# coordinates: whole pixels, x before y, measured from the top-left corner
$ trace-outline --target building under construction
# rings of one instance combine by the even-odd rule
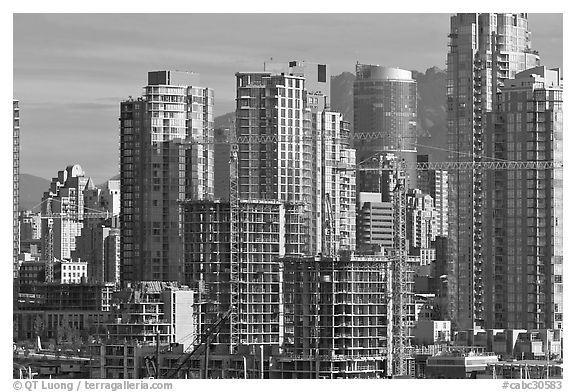
[[[212,201],[190,201],[182,203],[182,225],[184,244],[185,281],[194,287],[199,287],[202,319],[200,329],[203,330],[234,305],[237,309],[239,318],[232,327],[238,330],[240,344],[249,344],[280,345],[282,341],[283,321],[282,316],[280,263],[277,259],[285,255],[285,204],[277,201],[257,200],[240,200],[239,205],[238,248],[239,252],[238,298],[233,300],[231,294],[232,282],[230,272],[232,259],[230,234],[231,230],[230,211],[230,204],[226,202]],[[215,343],[230,343],[232,330],[227,322],[221,333],[213,338]]]
[[[145,343],[179,343],[188,347],[194,340],[197,333],[198,315],[196,308],[197,292],[187,287],[167,282],[147,281],[135,284],[116,293],[109,323],[105,324],[106,333],[100,337],[110,342],[121,343],[125,341]]]
[[[387,369],[387,360],[397,360],[392,338],[397,332],[399,318],[394,316],[392,304],[393,290],[392,282],[394,258],[383,255],[351,255],[341,254],[338,258],[316,257],[287,257],[283,259],[283,269],[285,334],[283,355],[275,359],[273,378],[371,378],[392,376]],[[407,276],[407,287],[406,300],[409,305],[413,302],[413,280]],[[410,334],[406,325],[406,335]],[[413,319],[409,314],[406,319]]]

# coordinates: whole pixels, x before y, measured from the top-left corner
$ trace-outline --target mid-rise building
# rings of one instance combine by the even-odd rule
[[[521,13],[498,14],[494,13],[470,14],[456,14],[451,17],[447,61],[447,116],[449,160],[453,162],[483,161],[487,155],[484,147],[485,113],[496,108],[497,94],[506,79],[512,78],[518,72],[539,64],[539,56],[532,48],[527,14]],[[485,194],[483,170],[455,171],[449,175],[449,252],[454,278],[449,287],[454,305],[451,311],[455,328],[482,327],[486,321],[485,316],[490,313],[485,307],[485,299],[491,294],[486,289],[483,277],[486,251],[483,242],[486,237],[482,211]]]
[[[416,162],[416,124],[417,102],[417,85],[412,76],[412,72],[396,68],[357,63],[356,68],[356,78],[354,82],[354,127],[355,141],[354,146],[357,151],[357,162],[361,162],[377,154],[392,152],[400,158],[410,163],[407,172],[407,188],[416,188],[417,176],[414,163]],[[358,176],[358,192],[379,192],[380,174],[371,172],[361,172]],[[359,137],[364,133],[366,137]]]
[[[359,211],[357,217],[357,237],[358,249],[361,250],[375,246],[391,249],[394,245],[394,227],[393,206],[392,202],[383,202],[382,197],[380,193],[360,192],[358,195],[358,205]]]
[[[77,248],[74,254],[74,259],[87,263],[87,277],[88,281],[96,283],[101,282],[111,282],[119,286],[120,280],[119,272],[120,270],[120,229],[112,225],[110,220],[99,220],[101,221],[90,220],[91,222],[85,225],[81,230],[81,234],[77,240]]]
[[[110,342],[120,343],[124,342],[137,343],[154,343],[158,342],[163,344],[178,343],[188,347],[194,342],[197,336],[198,316],[195,308],[197,292],[186,287],[168,282],[144,281],[115,293],[115,305],[111,313],[111,322],[105,325],[106,332],[102,335]]]
[[[157,280],[166,281],[180,281],[184,275],[179,232],[180,202],[187,199],[204,199],[209,200],[213,198],[213,117],[214,93],[212,89],[195,86],[194,75],[169,70],[148,73],[148,83],[141,98],[128,100],[120,104],[121,115],[120,120],[121,138],[120,142],[121,202],[121,280],[126,281]]]
[[[438,234],[437,212],[434,206],[434,200],[430,195],[422,193],[419,189],[414,189],[407,192],[406,232],[407,238],[409,240],[411,253],[417,252],[417,249],[427,249],[432,247],[432,243]]]
[[[563,325],[563,176],[561,167],[547,170],[504,170],[492,171],[485,174],[486,194],[484,205],[487,212],[485,219],[485,268],[481,273],[488,294],[484,297],[485,319],[487,328],[560,329]],[[484,139],[486,153],[498,160],[519,161],[563,162],[563,138],[562,81],[559,69],[550,69],[540,66],[517,73],[514,79],[506,80],[495,100],[493,110],[488,116]]]

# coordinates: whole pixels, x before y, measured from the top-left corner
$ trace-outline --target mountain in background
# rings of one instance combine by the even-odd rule
[[[418,83],[418,105],[417,116],[419,135],[417,147],[419,154],[428,154],[431,161],[447,161],[447,129],[445,87],[446,71],[435,67],[427,69],[424,73],[413,71],[413,77]],[[214,188],[215,198],[229,200],[229,166],[230,146],[226,141],[228,140],[229,130],[233,128],[234,112],[230,112],[214,118],[215,136],[214,167]],[[342,113],[345,120],[350,122],[353,130],[353,84],[355,76],[349,72],[344,72],[331,78],[331,109]],[[49,187],[50,181],[39,177],[27,174],[21,174],[20,183],[20,210],[29,209],[41,202],[42,195]],[[118,179],[117,175],[111,179]],[[428,133],[430,137],[423,136]],[[97,186],[103,187],[105,183]]]
[[[417,149],[419,154],[428,154],[430,161],[442,162],[447,160],[447,132],[445,87],[446,71],[433,66],[424,73],[413,71],[413,78],[417,81],[418,89],[418,106],[417,111],[418,133],[419,137]],[[214,178],[215,198],[219,199],[228,200],[229,196],[229,162],[230,146],[224,141],[228,140],[229,130],[233,128],[234,111],[214,118],[216,140],[214,158],[215,174]],[[331,78],[331,110],[337,111],[343,114],[344,119],[350,123],[353,130],[353,83],[356,76],[349,72],[344,72]]]
[[[349,72],[344,72],[336,76],[331,76],[331,99],[330,106],[331,110],[339,112],[343,114],[344,120],[349,122],[352,129],[353,129],[354,114],[353,101],[353,84],[355,79],[355,75]]]
[[[49,190],[51,181],[40,177],[24,173],[20,173],[19,206],[19,210],[29,210],[41,203],[42,199],[43,193]],[[95,186],[98,188],[104,188],[107,186],[107,182]],[[112,180],[116,180],[120,178],[120,174],[109,179]]]
[[[230,172],[229,168],[230,150],[230,146],[228,143],[230,131],[234,126],[235,112],[231,112],[223,115],[219,116],[214,119],[215,136],[214,155],[214,193],[215,199],[229,200],[229,176]]]
[[[42,202],[43,193],[49,190],[51,181],[46,179],[21,172],[19,182],[19,210],[28,210]]]
[[[418,133],[421,135],[428,133],[431,137],[418,137],[418,144],[423,145],[428,147],[417,146],[418,154],[428,154],[431,161],[440,162],[448,160],[447,130],[446,93],[446,71],[436,67],[428,68],[424,74],[417,71],[413,71],[413,78],[417,81],[418,93],[418,102],[417,115],[419,128],[424,130]]]
[[[104,189],[108,186],[107,182],[113,180],[120,180],[120,174],[118,174],[110,178],[104,182],[100,184],[95,185],[97,188]]]
[[[431,161],[447,161],[447,141],[445,84],[447,72],[436,67],[428,68],[425,73],[412,71],[418,87],[417,117],[418,137],[418,154],[428,154]],[[331,110],[337,111],[343,114],[345,120],[350,122],[353,130],[353,83],[356,76],[348,71],[331,78]]]

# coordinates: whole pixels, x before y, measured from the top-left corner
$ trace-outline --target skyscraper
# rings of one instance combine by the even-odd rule
[[[286,253],[314,255],[325,250],[322,240],[324,233],[323,227],[328,220],[333,220],[339,249],[353,250],[355,246],[353,215],[355,210],[355,176],[352,169],[344,172],[342,168],[353,168],[355,156],[348,143],[348,127],[340,113],[330,111],[327,107],[329,89],[324,81],[330,79],[326,72],[326,66],[316,64],[312,67],[302,62],[290,62],[287,67],[266,65],[280,73],[264,72],[237,73],[237,117],[239,198],[250,200],[260,199],[286,202]],[[325,202],[329,194],[332,218],[328,218],[329,213]],[[309,92],[306,77],[312,78],[311,88]]]
[[[180,203],[187,199],[202,199],[209,200],[213,198],[213,116],[214,94],[210,88],[195,87],[195,77],[190,72],[158,71],[148,73],[148,83],[141,98],[128,100],[121,103],[120,129],[121,217],[121,255],[122,259],[121,280],[126,281],[155,280],[176,281],[183,279],[183,264],[179,234]]]
[[[449,160],[454,162],[465,161],[482,161],[486,155],[483,140],[486,123],[485,113],[492,110],[496,95],[506,79],[513,77],[516,73],[539,64],[538,54],[532,50],[527,18],[527,14],[459,14],[452,16],[449,38],[449,52],[447,56],[447,113]],[[483,173],[479,170],[469,172],[459,171],[452,174],[449,180],[449,254],[452,273],[450,287],[455,308],[451,311],[457,328],[484,327],[486,315],[485,302],[486,291],[482,275],[484,256],[484,243],[483,204],[484,196]]]
[[[286,66],[274,64],[274,72],[242,72],[236,74],[237,83],[236,134],[238,142],[237,158],[238,190],[240,205],[239,222],[229,222],[238,229],[239,260],[238,305],[239,310],[238,325],[240,343],[282,345],[284,331],[282,305],[281,264],[278,258],[287,254],[312,255],[355,249],[355,154],[348,144],[348,127],[341,114],[328,109],[326,66],[291,62]],[[310,94],[306,84],[308,76],[312,81]],[[198,256],[187,252],[188,259]],[[215,271],[222,267],[210,265]],[[257,244],[250,244],[258,237]]]
[[[376,139],[370,137],[365,139],[356,138],[354,146],[357,150],[357,162],[361,162],[367,158],[378,152],[392,152],[400,158],[410,162],[416,162],[416,149],[414,144],[416,140],[417,85],[410,71],[376,65],[356,64],[356,78],[354,82],[354,133],[376,133],[382,136]],[[378,192],[379,174],[375,173],[364,172],[358,175],[358,192]],[[417,177],[415,167],[407,170],[407,187],[413,189],[416,185]]]
[[[84,196],[84,191],[94,189],[94,186],[90,178],[86,176],[80,165],[76,164],[67,166],[65,170],[59,171],[57,176],[52,179],[49,190],[44,193],[42,201],[42,212],[44,216],[51,214],[60,215],[56,219],[42,219],[43,255],[44,261],[51,263],[55,260],[72,259],[72,254],[76,249],[76,237],[80,236],[85,219]]]
[[[19,205],[19,185],[20,143],[20,121],[19,100],[13,100],[13,277],[17,279],[18,269],[18,256],[20,252],[20,246],[19,223],[18,215]]]
[[[563,221],[563,186],[562,167],[549,170],[518,170],[494,171],[486,173],[486,207],[488,212],[485,221],[486,230],[485,265],[484,278],[486,286],[486,328],[519,328],[526,329],[563,328],[563,258],[562,243]],[[550,69],[540,66],[517,73],[514,79],[506,80],[494,103],[493,112],[488,115],[485,139],[485,150],[488,155],[502,160],[562,162],[563,119],[562,102],[562,82],[559,69]]]
[[[250,200],[278,200],[291,204],[287,207],[286,232],[288,253],[309,253],[312,240],[310,230],[311,217],[309,212],[304,212],[304,205],[311,203],[312,187],[312,138],[304,138],[304,78],[292,75],[263,72],[236,73],[237,82],[236,133],[239,140],[238,147],[238,186],[240,198]],[[242,138],[271,137],[271,142],[256,139],[242,140]]]

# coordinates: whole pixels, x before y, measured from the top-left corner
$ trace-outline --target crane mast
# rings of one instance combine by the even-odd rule
[[[402,163],[397,163],[394,168],[396,184],[393,195],[394,220],[394,249],[392,265],[393,281],[392,291],[393,311],[393,328],[394,337],[387,337],[393,341],[394,364],[393,375],[405,375],[407,366],[406,361],[405,354],[408,344],[407,301],[408,303],[407,274],[406,219],[406,204],[405,167]]]
[[[53,234],[53,222],[51,207],[51,203],[53,199],[49,199],[46,203],[46,210],[45,214],[47,221],[47,233],[43,245],[43,249],[45,265],[45,282],[49,283],[53,282],[54,278],[54,260],[53,243],[54,239]],[[42,213],[41,217],[44,215]]]
[[[236,143],[235,131],[230,133],[232,138],[230,158],[230,176],[229,180],[230,190],[230,307],[230,354],[236,354],[240,342],[239,321],[240,276],[240,208],[238,182],[238,143]]]

